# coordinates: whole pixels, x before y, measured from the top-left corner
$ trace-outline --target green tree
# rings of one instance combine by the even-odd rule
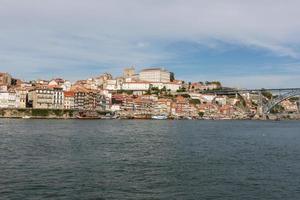
[[[204,112],[198,112],[199,117],[203,117],[204,116]]]
[[[193,105],[201,104],[200,100],[198,99],[191,99],[189,100],[190,104],[195,104]]]
[[[267,91],[264,89],[263,88],[261,94],[265,97],[269,99],[272,99],[273,95],[272,93]]]

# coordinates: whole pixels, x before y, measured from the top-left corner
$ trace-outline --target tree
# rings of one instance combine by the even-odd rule
[[[261,94],[265,97],[269,99],[272,99],[273,95],[272,93],[267,91],[264,89],[263,88]]]
[[[278,104],[277,105],[273,107],[270,111],[270,113],[274,114],[283,112],[284,111],[284,107],[282,105]]]
[[[186,88],[183,87],[183,88],[178,89],[176,92],[186,92]]]
[[[182,94],[181,96],[185,98],[190,98],[190,95],[188,94]]]
[[[203,117],[204,116],[204,112],[198,112],[199,117]]]
[[[175,75],[174,72],[170,72],[170,80],[172,83],[175,79]]]
[[[200,104],[201,104],[200,100],[198,99],[190,99],[189,103],[190,101],[190,103],[195,105]]]

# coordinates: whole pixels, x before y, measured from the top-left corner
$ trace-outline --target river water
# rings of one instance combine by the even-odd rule
[[[244,199],[268,199],[272,200],[281,199],[300,199],[300,121],[185,121],[101,120],[90,121],[70,120],[22,120],[0,119],[0,199],[133,199]]]

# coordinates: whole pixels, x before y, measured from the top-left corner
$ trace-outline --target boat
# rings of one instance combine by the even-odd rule
[[[151,117],[152,119],[159,120],[164,120],[168,119],[168,117],[164,115],[155,115]]]
[[[30,119],[32,117],[25,115],[27,116],[23,116],[22,119]]]
[[[95,116],[82,116],[78,115],[77,114],[76,119],[83,119],[81,120],[85,119],[89,120],[94,119],[103,119],[101,117]]]
[[[99,115],[95,112],[86,111],[82,111],[77,114],[79,115],[76,115],[76,118],[79,119],[88,119],[86,120],[93,119],[101,119],[101,116],[97,116]]]
[[[120,117],[118,115],[112,114],[114,115],[107,113],[109,114],[104,115],[106,116],[101,116],[101,119],[117,119]]]

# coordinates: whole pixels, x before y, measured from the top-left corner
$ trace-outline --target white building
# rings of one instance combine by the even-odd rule
[[[0,108],[15,108],[17,107],[16,102],[16,94],[15,92],[11,92],[7,91],[8,92],[0,92]]]
[[[120,111],[121,109],[121,105],[117,104],[113,104],[112,106],[111,104],[110,110],[114,112],[116,111]]]
[[[171,73],[166,70],[162,68],[148,68],[150,69],[145,69],[141,71],[139,75],[139,79],[142,81],[155,82],[170,82],[171,78]]]
[[[174,91],[172,92],[174,92],[180,89],[182,85],[183,84],[172,82],[152,82],[150,83],[152,87],[157,87],[159,89],[163,89],[165,86],[166,90]]]
[[[148,82],[126,82],[122,84],[122,90],[126,90],[139,91],[147,91],[150,87],[151,84]]]
[[[106,84],[105,85],[104,89],[109,90],[117,90],[118,89],[117,86],[117,80],[113,79],[111,80],[107,80]]]
[[[65,81],[61,86],[63,89],[63,91],[70,91],[71,87],[72,87],[72,83],[69,81]]]
[[[0,92],[6,92],[8,90],[8,86],[6,85],[0,85]]]
[[[227,104],[227,100],[226,96],[217,96],[217,98],[216,96],[214,100],[215,102],[216,103],[220,105],[222,105],[222,106]]]
[[[56,109],[63,109],[64,107],[64,93],[62,89],[63,88],[54,88],[53,93],[53,108]]]
[[[166,82],[145,82],[139,81],[141,82],[124,82],[122,85],[122,90],[142,91],[146,91],[150,89],[152,87],[156,87],[159,89],[163,89],[165,86],[166,90],[175,91],[176,91],[181,88],[181,84],[180,83]]]

